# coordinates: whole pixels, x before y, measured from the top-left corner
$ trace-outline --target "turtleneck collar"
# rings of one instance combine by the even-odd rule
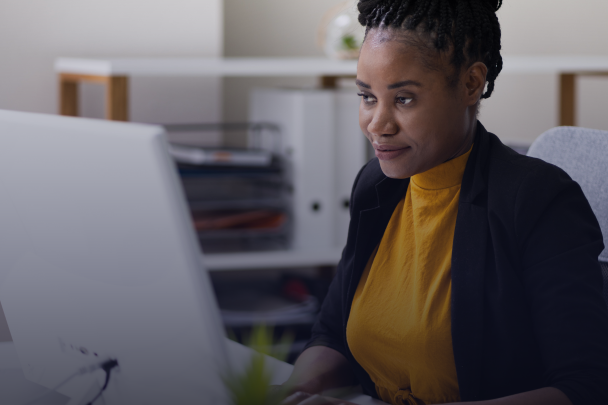
[[[460,185],[462,181],[463,176],[468,158],[472,150],[473,146],[464,154],[441,164],[422,173],[417,174],[411,177],[411,181],[418,187],[422,189],[435,190],[444,189]]]

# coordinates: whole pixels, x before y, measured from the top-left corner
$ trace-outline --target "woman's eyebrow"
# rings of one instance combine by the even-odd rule
[[[371,89],[371,85],[365,83],[360,80],[357,79],[355,83],[359,86],[362,87],[366,88]]]
[[[407,86],[413,86],[422,87],[422,83],[412,80],[405,80],[407,81],[403,81],[392,84],[387,86],[387,89],[394,89]]]

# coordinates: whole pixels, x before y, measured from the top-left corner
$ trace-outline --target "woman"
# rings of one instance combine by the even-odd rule
[[[360,126],[377,154],[358,174],[351,197],[351,221],[346,248],[307,349],[300,355],[288,384],[296,393],[284,403],[294,404],[328,388],[360,384],[365,393],[393,404],[429,404],[446,403],[587,405],[608,403],[608,311],[601,295],[602,281],[597,258],[603,247],[600,227],[579,186],[558,167],[514,153],[476,121],[480,100],[491,95],[502,64],[500,53],[500,27],[495,13],[502,3],[498,0],[359,0],[360,22],[368,28],[358,64],[357,83],[361,95]]]

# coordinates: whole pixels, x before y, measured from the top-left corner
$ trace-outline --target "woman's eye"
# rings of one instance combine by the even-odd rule
[[[367,104],[372,103],[374,102],[374,98],[371,96],[364,93],[357,93],[358,96],[362,97],[363,102]]]
[[[407,97],[397,97],[396,100],[397,103],[404,105],[408,104],[414,99]]]

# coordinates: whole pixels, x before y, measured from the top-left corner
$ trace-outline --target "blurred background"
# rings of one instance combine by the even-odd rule
[[[109,57],[161,56],[166,57],[211,56],[242,57],[299,57],[324,56],[323,50],[317,43],[317,32],[323,15],[341,0],[196,0],[112,0],[83,2],[74,0],[33,1],[3,0],[0,9],[0,108],[37,112],[56,113],[58,96],[53,62],[56,57],[65,56],[102,58]],[[601,0],[506,0],[498,14],[502,27],[503,55],[608,55],[607,26],[608,3]],[[204,78],[137,78],[132,79],[131,120],[142,122],[246,121],[248,93],[251,88],[273,86],[310,87],[318,85],[315,78],[252,79],[248,78],[210,79]],[[503,139],[530,143],[541,133],[557,124],[558,75],[534,74],[509,74],[499,76],[493,96],[484,102],[480,118],[486,127]],[[601,77],[582,77],[578,87],[578,125],[608,130],[608,119],[605,110],[608,81]],[[94,85],[84,85],[81,103],[82,116],[103,117],[102,89]]]
[[[243,77],[165,76],[131,76],[129,83],[129,120],[167,125],[173,140],[189,140],[224,150],[219,155],[215,149],[197,151],[215,153],[215,163],[200,164],[184,151],[178,167],[211,274],[226,326],[237,339],[254,324],[262,322],[277,325],[277,333],[290,329],[296,341],[290,357],[292,361],[307,338],[318,307],[323,300],[344,243],[348,219],[348,193],[358,169],[368,157],[357,121],[357,102],[352,78],[339,80],[335,101],[318,98],[318,111],[312,107],[304,113],[317,118],[328,112],[323,103],[339,117],[328,132],[313,126],[299,131],[289,118],[297,115],[297,97],[318,97],[319,77]],[[0,7],[0,109],[56,114],[59,110],[59,89],[54,62],[61,57],[88,58],[205,58],[327,57],[319,40],[330,11],[343,0],[52,0],[2,0]],[[502,27],[503,56],[608,56],[607,2],[603,0],[506,0],[498,14]],[[482,103],[480,121],[507,144],[524,149],[542,133],[559,124],[559,75],[555,73],[505,73],[499,76],[493,96]],[[608,130],[608,76],[582,76],[576,85],[577,125]],[[106,115],[104,86],[86,82],[79,85],[80,116],[103,119]],[[311,132],[352,142],[351,157],[321,156],[314,150],[319,138],[305,138]],[[251,145],[253,135],[290,139],[280,151]],[[338,164],[335,177],[323,183],[321,174],[334,159]],[[11,339],[0,312],[0,341]],[[231,164],[221,161],[230,155]],[[293,104],[293,110],[280,110]]]

